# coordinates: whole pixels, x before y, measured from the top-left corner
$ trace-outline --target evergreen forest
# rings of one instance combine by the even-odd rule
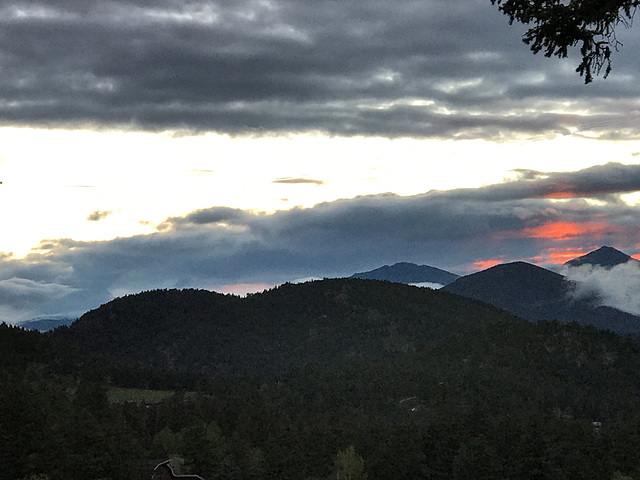
[[[640,480],[640,348],[636,339],[582,325],[555,321],[527,322],[495,307],[449,293],[388,282],[352,278],[324,280],[280,287],[243,298],[199,290],[157,290],[119,298],[87,313],[70,326],[43,334],[4,324],[0,326],[0,478],[10,480],[150,480],[154,466],[170,458],[175,474],[197,474],[206,480],[435,479],[448,480],[541,479]]]

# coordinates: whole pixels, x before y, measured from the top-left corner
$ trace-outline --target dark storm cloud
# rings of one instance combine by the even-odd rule
[[[205,224],[224,224],[240,222],[247,217],[249,213],[237,208],[225,207],[214,207],[205,209],[197,210],[183,217],[170,217],[158,226],[158,230],[163,230],[172,226],[194,224],[194,225]]]
[[[489,190],[473,189],[468,191],[477,192],[483,195],[488,195],[491,200],[541,197],[546,198],[597,198],[609,195],[615,195],[640,191],[640,165],[626,165],[614,162],[610,162],[604,165],[598,165],[575,172],[542,172],[526,169],[514,169],[513,171],[519,175],[516,181],[508,182],[495,186]]]
[[[0,258],[0,300],[6,320],[23,319],[40,315],[88,310],[118,295],[156,288],[198,287],[219,289],[223,286],[242,283],[275,284],[305,277],[343,276],[399,261],[427,264],[463,274],[486,260],[546,262],[554,255],[574,251],[585,253],[602,245],[611,245],[633,255],[640,251],[640,209],[620,201],[620,196],[636,187],[639,165],[627,166],[612,163],[572,173],[523,171],[518,180],[474,189],[437,191],[411,196],[389,194],[365,196],[322,203],[313,207],[266,213],[222,207],[202,209],[180,217],[172,217],[163,222],[155,233],[105,241],[83,242],[69,239],[45,240],[25,259]],[[544,193],[557,190],[556,185],[575,186],[573,192],[582,195],[560,200],[544,198]]]
[[[331,134],[471,138],[509,138],[512,134],[573,133],[585,131],[605,137],[637,137],[640,132],[640,88],[634,80],[638,73],[632,46],[638,35],[631,30],[627,44],[616,57],[611,78],[586,87],[573,71],[578,61],[577,55],[564,61],[533,56],[519,38],[524,28],[509,23],[487,0],[425,0],[410,2],[355,0],[277,1],[237,0],[232,2],[115,0],[4,3],[0,11],[0,121],[6,124],[82,126],[202,131],[207,130],[241,134],[320,130]]]

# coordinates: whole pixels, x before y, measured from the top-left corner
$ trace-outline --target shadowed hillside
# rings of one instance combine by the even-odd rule
[[[338,279],[283,286],[244,298],[194,290],[160,290],[122,297],[89,312],[70,327],[46,334],[0,325],[0,377],[5,388],[0,389],[1,449],[6,477],[19,480],[46,473],[48,480],[149,480],[152,466],[170,457],[182,474],[195,473],[209,480],[303,480],[336,478],[339,458],[362,467],[369,480],[426,479],[458,480],[533,479],[542,478],[612,480],[615,471],[640,479],[640,416],[637,387],[640,383],[640,353],[635,341],[589,327],[555,322],[526,322],[487,304],[453,294],[388,282],[353,279]],[[146,390],[141,398],[158,398],[150,402],[132,400],[142,393],[115,387],[148,387],[150,375],[162,379],[162,391],[153,396]],[[532,269],[531,280],[546,273]]]
[[[598,306],[596,297],[575,299],[571,294],[574,286],[561,275],[543,268],[523,262],[515,262],[495,266],[483,271],[460,278],[442,290],[482,301],[503,309],[519,317],[529,321],[554,320],[565,322],[576,322],[583,325],[588,325],[622,334],[640,334],[640,317],[609,307]]]
[[[479,328],[486,323],[514,321],[511,316],[485,305],[448,294],[395,283],[352,279],[314,281],[306,284],[287,284],[266,292],[242,298],[199,290],[167,290],[146,292],[117,299],[85,314],[67,330],[59,330],[58,334],[89,352],[166,368],[197,370],[208,374],[279,373],[309,364],[339,365],[348,360],[375,358],[425,347],[436,339],[440,340],[462,329]]]

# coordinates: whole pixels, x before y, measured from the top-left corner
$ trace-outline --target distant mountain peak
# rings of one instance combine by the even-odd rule
[[[612,267],[616,265],[622,264],[634,259],[628,255],[610,246],[602,246],[602,247],[585,255],[566,262],[565,264],[569,266],[578,266],[586,264],[595,265],[603,267]]]
[[[36,330],[42,332],[51,331],[58,327],[71,325],[77,318],[77,316],[52,315],[50,316],[44,316],[31,319],[18,324],[19,327],[29,330]]]
[[[577,299],[572,293],[574,285],[560,274],[535,265],[519,261],[499,265],[462,277],[442,289],[444,291],[476,299],[503,309],[528,321],[557,320],[564,322],[575,322],[592,325],[598,328],[624,334],[637,334],[640,330],[640,317],[611,307],[599,306],[592,296]],[[612,249],[608,247],[599,253],[605,255],[603,260],[608,259]]]
[[[438,268],[426,265],[418,265],[407,262],[400,262],[393,265],[385,265],[370,271],[352,274],[351,278],[371,279],[378,280],[384,280],[399,283],[434,283],[442,285],[446,285],[456,280],[459,276]]]

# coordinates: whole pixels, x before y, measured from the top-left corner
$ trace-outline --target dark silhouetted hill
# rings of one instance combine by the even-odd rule
[[[640,417],[637,386],[640,382],[640,354],[636,341],[594,328],[557,322],[526,322],[491,305],[440,290],[423,289],[398,283],[356,279],[335,279],[283,286],[244,298],[198,290],[159,290],[118,298],[86,314],[71,325],[46,334],[0,325],[0,415],[5,434],[0,439],[4,461],[2,478],[32,478],[35,471],[55,480],[110,478],[114,480],[148,480],[152,472],[135,468],[170,458],[182,458],[188,473],[197,473],[204,478],[289,479],[335,478],[337,454],[352,444],[363,460],[369,480],[406,479],[586,478],[604,480],[635,474],[640,463]],[[516,296],[532,305],[537,296],[525,290],[547,280],[548,296],[563,285],[553,273],[525,264],[511,264],[486,272],[495,283],[519,280],[503,298]],[[129,387],[148,380],[156,372],[174,372],[162,382],[177,394],[161,403],[138,404],[125,398],[110,403],[107,391],[126,379]],[[71,369],[59,370],[66,354]],[[183,380],[192,373],[196,382]]]
[[[503,309],[527,321],[556,320],[563,322],[573,322],[625,334],[640,334],[640,317],[635,316],[610,307],[598,306],[596,297],[575,299],[572,295],[573,284],[557,273],[525,262],[515,262],[495,266],[483,271],[462,277],[442,290],[482,301]]]
[[[586,264],[595,265],[605,267],[610,267],[631,261],[637,262],[636,260],[624,253],[614,248],[607,246],[602,246],[602,247],[581,257],[576,258],[565,263],[566,265],[574,267]]]
[[[386,265],[370,271],[357,273],[351,276],[351,278],[356,278],[388,281],[408,284],[427,283],[433,283],[442,285],[446,285],[456,280],[460,276],[435,267],[424,265],[418,265],[411,263],[401,262],[390,266]]]
[[[442,339],[463,330],[482,328],[483,324],[515,321],[512,316],[487,305],[442,292],[395,283],[353,279],[336,279],[297,284],[286,284],[269,291],[243,298],[200,290],[158,290],[116,299],[84,315],[68,328],[54,332],[86,351],[164,368],[195,369],[212,375],[257,372],[281,372],[310,364],[339,365],[349,360],[378,358],[422,348],[436,339]]]

